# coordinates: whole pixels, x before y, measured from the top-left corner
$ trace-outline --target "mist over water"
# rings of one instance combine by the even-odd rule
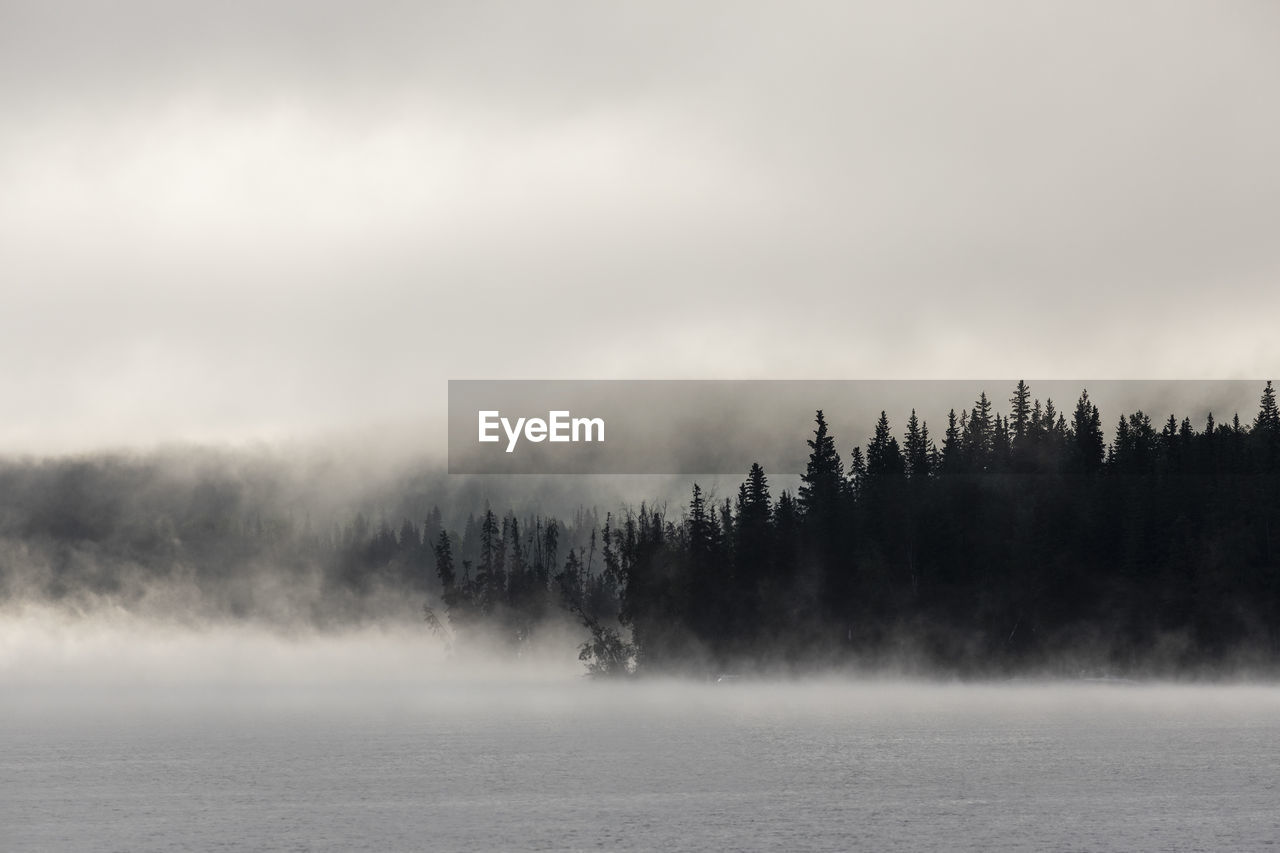
[[[1280,762],[1280,688],[1273,685],[1197,685],[1023,681],[972,683],[840,676],[770,679],[590,681],[565,657],[450,659],[430,633],[405,627],[283,634],[231,625],[196,628],[142,622],[128,615],[100,613],[71,624],[58,612],[29,610],[0,622],[0,822],[5,850],[91,849],[149,851],[188,849],[322,850],[1077,849],[1264,849],[1280,832],[1275,806]]]
[[[140,617],[123,609],[101,609],[79,616],[49,606],[28,606],[4,611],[0,620],[0,690],[16,699],[51,700],[83,692],[108,705],[134,698],[197,699],[217,706],[220,696],[235,692],[283,695],[292,690],[325,689],[336,699],[362,696],[367,688],[375,705],[379,691],[418,690],[483,682],[570,684],[582,674],[574,646],[576,634],[567,635],[549,626],[515,656],[485,645],[483,636],[459,658],[445,640],[420,621],[392,620],[382,624],[322,630],[306,625],[267,627],[261,624],[222,620],[197,624]]]

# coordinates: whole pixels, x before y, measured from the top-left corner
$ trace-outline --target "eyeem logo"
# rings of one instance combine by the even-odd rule
[[[553,442],[604,442],[604,420],[600,418],[573,418],[568,410],[554,410],[549,412],[546,420],[539,418],[517,418],[514,424],[496,410],[480,410],[478,414],[478,440],[483,443],[500,442],[499,428],[506,434],[507,442],[506,453],[513,453],[521,435],[530,442],[539,443],[545,440]]]

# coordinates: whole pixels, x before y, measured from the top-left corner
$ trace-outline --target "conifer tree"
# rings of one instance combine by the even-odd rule
[[[921,423],[916,414],[916,410],[912,409],[908,422],[904,443],[904,459],[906,475],[913,480],[923,480],[931,476],[932,458],[927,425]]]
[[[1102,430],[1099,410],[1089,399],[1087,389],[1083,389],[1073,415],[1071,433],[1074,443],[1074,467],[1079,471],[1087,473],[1096,471],[1102,466],[1105,450],[1105,441]]]
[[[524,604],[526,597],[530,590],[527,580],[527,572],[524,549],[521,539],[519,521],[513,514],[510,519],[508,535],[510,543],[505,550],[509,553],[508,576],[508,597],[514,603]]]
[[[963,457],[962,434],[955,410],[951,409],[948,415],[948,426],[945,433],[942,449],[942,465],[947,471],[952,472],[958,471],[962,464]]]
[[[1254,431],[1273,434],[1280,434],[1280,410],[1277,406],[1276,393],[1271,381],[1267,381],[1266,385],[1260,399],[1260,407],[1253,426]]]
[[[1121,415],[1118,420],[1115,430],[1115,436],[1108,453],[1108,463],[1115,471],[1122,471],[1130,464],[1131,452],[1131,444],[1129,424],[1125,416]]]
[[[1031,421],[1032,412],[1029,387],[1025,381],[1020,379],[1010,400],[1011,408],[1011,427],[1012,431],[1011,440],[1015,443],[1025,438]]]
[[[706,507],[705,497],[699,483],[693,483],[687,526],[687,534],[691,550],[696,554],[704,554],[710,551],[712,542],[711,523]]]
[[[481,606],[487,613],[505,598],[505,579],[502,575],[503,571],[502,561],[502,537],[495,513],[487,506],[480,525],[480,564],[475,578],[481,594]]]
[[[1008,418],[1003,418],[996,414],[992,437],[991,470],[1001,472],[1007,471],[1011,461],[1012,450],[1011,437]]]
[[[438,541],[434,546],[437,573],[446,596],[453,592],[456,582],[455,570],[450,539],[447,532],[442,530],[439,535]]]
[[[774,515],[775,526],[779,535],[779,543],[794,544],[794,539],[798,532],[799,514],[796,503],[789,490],[783,490],[779,496]]]
[[[1058,415],[1056,408],[1051,398],[1047,398],[1042,417],[1042,426],[1045,432],[1052,432],[1055,428]]]
[[[838,513],[840,498],[844,491],[843,482],[843,467],[821,409],[816,411],[814,437],[806,441],[811,451],[798,493],[799,508],[805,516],[830,518]]]
[[[861,499],[867,480],[867,466],[865,457],[860,446],[855,446],[852,452],[849,473],[849,492],[855,501]]]
[[[904,465],[898,442],[891,434],[886,412],[882,411],[876,425],[873,437],[868,446],[867,457],[867,479],[870,484],[879,485],[891,482],[904,476]]]
[[[965,440],[966,448],[972,465],[975,470],[982,470],[989,464],[992,451],[994,428],[992,405],[983,390],[970,415]]]
[[[758,463],[753,463],[746,478],[739,491],[738,518],[738,527],[740,535],[744,528],[762,529],[768,524],[771,514],[771,501],[766,474]]]
[[[758,595],[772,557],[772,511],[767,479],[759,463],[753,463],[746,479],[739,489],[737,515],[734,531],[733,558],[737,569],[737,579],[743,587],[742,594],[746,597],[748,610],[745,620],[753,630],[760,618]]]

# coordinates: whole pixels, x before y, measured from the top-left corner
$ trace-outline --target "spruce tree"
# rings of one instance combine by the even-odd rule
[[[1011,408],[1011,440],[1016,442],[1025,438],[1029,426],[1032,413],[1030,393],[1029,387],[1025,381],[1020,379],[1010,400]]]
[[[753,463],[746,479],[739,489],[737,515],[734,531],[733,555],[739,580],[751,611],[747,618],[752,628],[757,626],[759,618],[757,596],[771,558],[772,523],[772,508],[766,475],[758,463]]]
[[[880,484],[890,482],[902,477],[904,473],[904,465],[900,449],[896,439],[891,434],[886,412],[882,411],[876,425],[873,437],[868,446],[867,457],[867,475],[869,483]]]
[[[963,443],[962,434],[955,410],[951,409],[948,415],[948,426],[945,432],[942,450],[942,465],[949,472],[953,473],[959,470],[962,464],[963,456]]]
[[[1255,444],[1258,463],[1262,471],[1273,471],[1280,467],[1280,411],[1277,407],[1276,394],[1271,381],[1268,381],[1261,396],[1259,411],[1255,419],[1251,433]]]
[[[1071,433],[1074,443],[1074,467],[1079,471],[1087,473],[1096,471],[1102,466],[1105,450],[1105,441],[1102,430],[1099,409],[1090,401],[1087,389],[1083,389],[1073,415]]]
[[[436,570],[446,597],[453,592],[456,582],[456,577],[451,545],[448,532],[441,530],[438,540],[433,549],[436,562]]]
[[[921,423],[916,414],[916,410],[912,409],[908,422],[904,443],[904,459],[906,475],[913,480],[923,480],[928,478],[931,472],[931,457],[927,425]]]
[[[993,471],[1007,471],[1011,462],[1012,450],[1012,441],[1008,419],[996,414],[992,439],[992,449],[990,466]]]
[[[844,491],[843,480],[843,467],[831,436],[822,410],[816,410],[814,437],[806,441],[811,451],[798,493],[798,502],[801,513],[808,517],[832,517],[838,513],[840,498]]]
[[[757,463],[753,463],[739,493],[738,522],[740,528],[743,524],[760,527],[767,525],[771,515],[771,502],[767,477],[762,467]]]
[[[980,471],[989,466],[993,448],[994,424],[991,404],[984,390],[974,406],[965,429],[965,446],[968,465],[973,470]]]
[[[1277,407],[1276,393],[1273,387],[1272,381],[1267,381],[1266,385],[1260,399],[1260,408],[1254,423],[1254,430],[1275,433],[1280,433],[1280,411]]]
[[[855,446],[852,452],[849,473],[849,492],[855,501],[861,499],[867,480],[867,464],[861,447]]]

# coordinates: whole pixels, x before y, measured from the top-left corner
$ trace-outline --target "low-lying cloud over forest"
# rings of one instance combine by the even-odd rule
[[[450,477],[422,462],[367,467],[344,455],[197,450],[19,460],[0,463],[0,606],[10,613],[33,608],[71,618],[117,613],[178,627],[251,624],[278,633],[408,627],[457,657],[483,652],[516,659],[547,643],[576,651],[592,673],[790,671],[816,666],[900,671],[1213,674],[1273,672],[1280,658],[1280,418],[1269,382],[1253,415],[1198,423],[1172,415],[1163,423],[1140,411],[1125,413],[1109,431],[1086,391],[1068,412],[1043,404],[1020,382],[1003,416],[985,393],[939,428],[914,417],[897,426],[882,415],[869,442],[846,444],[817,413],[805,472],[796,483],[753,466],[743,483],[728,488],[667,479]]]

